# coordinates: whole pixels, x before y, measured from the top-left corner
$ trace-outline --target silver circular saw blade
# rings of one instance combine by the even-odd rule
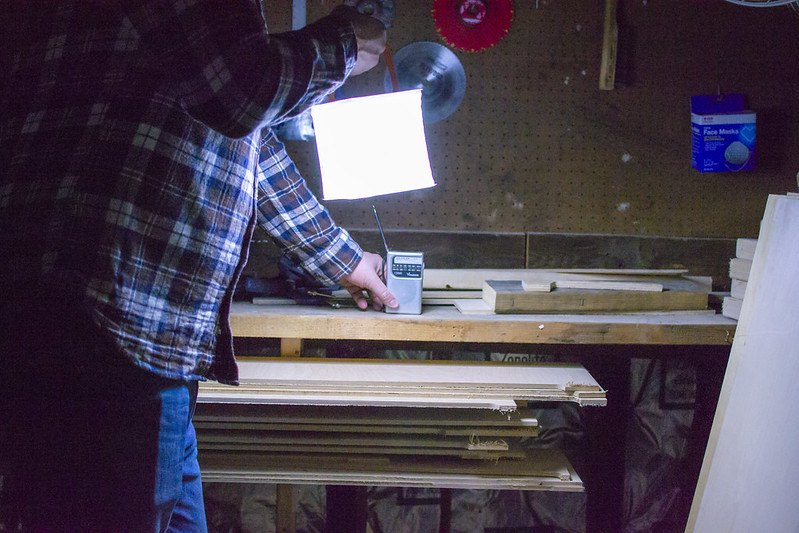
[[[422,110],[425,123],[433,123],[448,117],[457,109],[464,95],[466,86],[466,78],[464,70],[457,56],[447,47],[437,43],[422,41],[408,44],[393,54],[393,61],[397,76],[398,90],[422,89]],[[386,72],[385,87],[388,92],[393,90],[391,72]]]

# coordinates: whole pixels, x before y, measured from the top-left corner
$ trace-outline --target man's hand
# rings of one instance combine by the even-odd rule
[[[371,16],[360,13],[353,7],[344,5],[338,7],[336,12],[346,20],[350,22],[353,26],[357,41],[358,51],[358,57],[350,76],[356,76],[370,70],[378,64],[380,55],[384,52],[386,46],[387,34],[386,30],[382,23]]]
[[[363,293],[363,289],[369,293],[374,309],[379,310],[385,306],[393,308],[398,307],[399,304],[395,297],[391,294],[381,278],[383,273],[384,265],[382,257],[374,253],[364,252],[361,260],[351,274],[343,277],[339,282],[351,295],[360,309],[367,309],[368,303]]]

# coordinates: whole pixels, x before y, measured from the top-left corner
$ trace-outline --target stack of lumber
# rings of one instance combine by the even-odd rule
[[[712,281],[709,277],[689,276],[685,270],[652,270],[574,269],[569,270],[509,269],[500,270],[458,269],[445,270],[427,269],[424,275],[424,288],[429,291],[436,290],[444,294],[449,290],[458,295],[453,304],[463,313],[472,314],[512,313],[552,313],[565,314],[588,313],[633,313],[642,312],[707,311],[709,294],[712,289]]]
[[[724,316],[738,320],[739,318],[746,289],[753,262],[755,250],[757,245],[757,239],[739,238],[736,243],[736,256],[730,260],[729,272],[731,280],[731,292],[729,296],[724,297],[722,304],[722,313]]]
[[[525,458],[521,444],[522,439],[539,436],[538,419],[518,411],[506,413],[487,409],[389,408],[363,407],[250,405],[236,405],[225,408],[212,404],[199,404],[194,422],[203,450],[235,450],[245,452],[264,452],[288,454],[329,454],[448,457],[495,460],[503,458]]]
[[[241,386],[233,387],[210,382],[201,383],[194,420],[205,481],[261,481],[303,483],[344,483],[483,488],[521,488],[531,490],[582,490],[582,483],[563,454],[555,450],[531,450],[528,444],[538,436],[539,424],[525,407],[527,401],[569,401],[584,405],[606,405],[605,392],[582,366],[571,364],[522,365],[450,362],[428,362],[373,360],[364,361],[296,358],[245,360],[239,362]]]

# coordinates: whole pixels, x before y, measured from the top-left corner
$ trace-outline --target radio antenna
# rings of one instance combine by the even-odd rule
[[[373,204],[372,207],[377,224],[387,255],[389,252],[389,248],[385,236],[376,208]]]

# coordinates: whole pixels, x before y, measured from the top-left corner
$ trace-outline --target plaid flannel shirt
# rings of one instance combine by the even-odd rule
[[[353,270],[363,253],[311,194],[285,151],[268,128],[318,102],[341,84],[355,63],[357,48],[351,26],[333,14],[299,31],[269,36],[259,9],[245,0],[188,0],[125,2],[54,1],[10,2],[0,15],[0,260],[0,289],[23,287],[48,291],[55,299],[79,304],[136,365],[173,380],[210,378],[233,384],[238,380],[228,320],[229,307],[256,217],[312,274],[332,283]]]

